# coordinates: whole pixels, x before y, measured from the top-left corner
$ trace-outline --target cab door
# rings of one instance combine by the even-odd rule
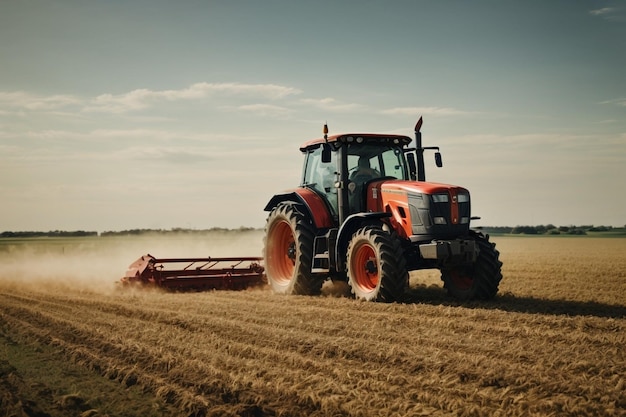
[[[322,158],[323,146],[318,147],[308,150],[306,154],[306,158],[301,186],[309,188],[313,190],[325,200],[334,219],[338,219],[338,190],[336,186],[339,180],[337,165],[337,151],[330,152],[330,157]]]

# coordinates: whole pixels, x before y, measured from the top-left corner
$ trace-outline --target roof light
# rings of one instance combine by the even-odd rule
[[[363,143],[364,140],[363,137],[360,136],[356,138],[356,142],[360,144]]]

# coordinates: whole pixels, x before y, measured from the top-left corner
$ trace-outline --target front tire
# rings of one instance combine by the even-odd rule
[[[400,241],[395,233],[386,233],[380,226],[369,225],[361,228],[355,233],[349,243],[347,253],[347,268],[348,282],[355,297],[362,300],[371,301],[393,302],[401,299],[408,285],[408,273],[406,269],[406,261],[404,257]]]
[[[286,203],[281,203],[270,212],[266,223],[263,255],[264,259],[266,276],[269,284],[274,292],[280,294],[305,295],[320,295],[321,287],[324,276],[311,273],[314,238],[314,229],[307,215],[300,212],[294,204]]]
[[[488,300],[494,298],[497,292],[499,284],[502,279],[501,267],[502,263],[499,259],[499,251],[495,249],[495,244],[490,242],[488,235],[486,236],[481,233],[471,231],[471,236],[474,238],[479,250],[478,256],[473,265],[461,267],[446,268],[442,269],[442,279],[449,295],[460,301],[477,300]]]

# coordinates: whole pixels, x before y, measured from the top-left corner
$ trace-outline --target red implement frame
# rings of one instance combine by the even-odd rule
[[[121,280],[122,285],[145,284],[172,290],[190,290],[197,291],[213,289],[238,290],[265,283],[264,267],[260,265],[262,258],[257,257],[197,258],[169,258],[159,259],[148,254],[141,257],[131,264],[125,275]]]

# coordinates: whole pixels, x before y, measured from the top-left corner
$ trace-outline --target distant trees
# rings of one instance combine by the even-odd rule
[[[209,229],[196,229],[174,228],[168,230],[162,229],[134,229],[118,231],[106,231],[99,234],[102,236],[133,236],[155,234],[163,235],[182,234],[201,234],[209,232],[230,232],[234,231],[239,232],[258,230],[250,227],[243,227],[243,226],[237,229],[230,229],[217,227]]]
[[[487,233],[494,234],[510,234],[513,229],[512,227],[508,226],[482,226],[484,227],[479,227],[479,229]]]
[[[595,226],[591,225],[573,226],[556,226],[552,224],[548,224],[546,225],[529,226],[527,225],[520,225],[513,227],[483,227],[482,230],[489,233],[508,234],[544,235],[558,235],[562,234],[569,235],[585,235],[589,232],[607,232],[613,230],[613,226]]]
[[[232,229],[216,227],[208,229],[189,229],[183,228],[161,229],[133,229],[118,231],[106,231],[99,234],[95,231],[58,231],[60,230],[46,232],[38,231],[5,231],[0,233],[0,238],[26,238],[59,237],[120,236],[134,236],[155,234],[164,235],[179,235],[183,234],[196,235],[211,232],[242,232],[260,230],[255,228],[247,227],[243,226],[237,229]],[[480,228],[483,232],[493,234],[514,234],[537,235],[585,235],[589,232],[615,232],[626,233],[626,224],[623,229],[610,226],[595,226],[591,225],[575,226],[556,226],[552,224],[534,226],[520,225],[514,227],[506,226],[484,226]]]
[[[593,227],[593,226],[589,229],[588,229],[589,231],[594,232],[604,232],[612,230],[612,227],[610,226],[603,226]]]
[[[0,238],[25,238],[48,237],[79,237],[94,236],[98,236],[98,232],[94,231],[61,231],[58,230],[54,231],[43,232],[39,231],[16,231],[18,232],[7,231],[0,233]]]
[[[99,234],[97,231],[84,231],[80,230],[76,231],[49,231],[45,232],[41,231],[5,231],[0,233],[0,238],[31,238],[54,237],[78,237],[101,236],[132,236],[154,234],[163,234],[167,235],[174,234],[200,234],[210,232],[243,232],[257,230],[257,229],[243,226],[237,229],[217,228],[205,229],[196,229],[174,228],[168,230],[160,229],[134,229],[118,231],[106,231]]]

